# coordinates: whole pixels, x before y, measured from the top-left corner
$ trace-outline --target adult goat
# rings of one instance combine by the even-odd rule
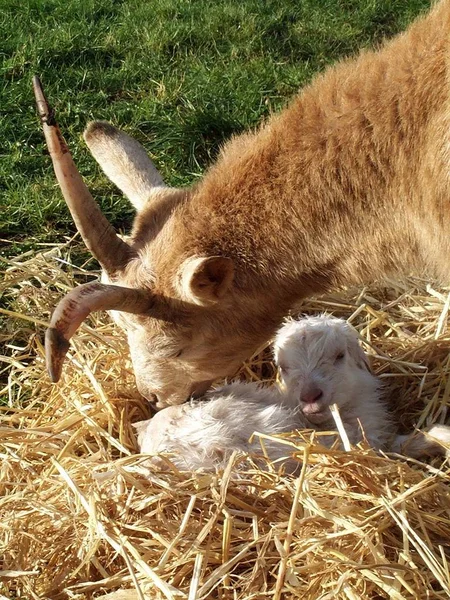
[[[270,118],[258,131],[238,136],[225,145],[217,161],[199,183],[188,189],[168,189],[139,143],[106,122],[92,122],[85,131],[85,141],[109,178],[128,196],[137,211],[131,235],[126,241],[117,236],[82,183],[37,85],[45,131],[61,186],[83,240],[104,268],[104,283],[88,283],[70,292],[56,308],[47,337],[47,352],[51,377],[58,381],[70,337],[92,310],[112,310],[117,321],[126,330],[139,390],[160,407],[181,403],[192,394],[204,391],[212,379],[231,374],[245,358],[271,337],[286,314],[301,298],[337,287],[425,269],[448,279],[450,248],[450,0],[443,0],[401,34],[376,51],[364,51],[356,58],[338,64],[316,78],[281,113]]]

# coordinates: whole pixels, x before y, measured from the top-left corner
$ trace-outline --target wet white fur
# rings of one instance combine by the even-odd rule
[[[336,429],[329,406],[336,403],[350,443],[355,444],[365,438],[373,448],[401,452],[417,457],[427,454],[446,453],[441,445],[420,432],[409,436],[398,436],[382,396],[381,381],[371,373],[366,356],[359,344],[356,332],[343,320],[323,315],[287,321],[277,334],[274,344],[274,353],[282,384],[281,389],[276,386],[265,388],[253,383],[232,383],[208,392],[203,400],[166,408],[157,413],[152,419],[135,424],[140,452],[148,454],[169,453],[171,461],[183,470],[211,470],[225,465],[232,452],[236,450],[261,454],[261,440],[252,433],[276,434],[301,429],[313,429],[319,431],[332,431]],[[264,440],[264,448],[273,461],[289,455],[289,448],[275,440]],[[445,443],[450,441],[450,427],[434,426],[428,434]],[[306,402],[302,399],[311,390],[322,395],[314,402]],[[322,436],[321,443],[330,444],[337,438],[332,436]],[[287,470],[293,470],[296,464],[293,460],[285,463]],[[165,464],[155,457],[154,462]]]
[[[152,419],[135,424],[138,435],[138,443],[142,453],[154,454],[162,452],[171,453],[171,461],[181,469],[194,470],[202,469],[209,470],[225,465],[233,450],[262,453],[261,445],[257,435],[250,441],[253,432],[270,433],[279,433],[291,431],[297,427],[298,417],[296,411],[284,405],[285,396],[276,387],[264,388],[256,384],[249,384],[236,382],[219,388],[208,393],[204,399],[166,408],[158,412]],[[272,461],[287,455],[286,447],[275,441],[265,440],[264,445]],[[300,427],[308,427],[305,421]]]
[[[359,344],[356,332],[343,320],[326,315],[287,321],[277,334],[274,344],[274,353],[280,376],[291,405],[298,408],[302,416],[319,429],[336,429],[329,408],[333,403],[337,405],[348,436],[351,443],[356,443],[362,439],[361,426],[368,442],[376,449],[384,448],[395,431],[385,404],[382,399],[380,380],[371,373],[366,356]],[[302,394],[311,386],[322,391],[322,397],[315,403],[306,403],[302,401]]]

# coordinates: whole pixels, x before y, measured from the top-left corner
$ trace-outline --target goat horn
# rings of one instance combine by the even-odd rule
[[[42,123],[45,137],[57,179],[76,226],[89,250],[109,274],[113,274],[121,270],[130,259],[132,252],[130,246],[119,237],[94,200],[77,169],[56,122],[53,111],[48,104],[38,77],[33,76],[33,86],[38,112]]]
[[[100,310],[115,310],[137,314],[141,314],[151,309],[155,299],[149,293],[141,290],[96,282],[91,282],[79,286],[70,291],[59,303],[52,316],[51,322],[45,336],[45,350],[47,367],[50,377],[53,382],[59,381],[65,356],[69,347],[69,341],[84,319],[92,312]]]

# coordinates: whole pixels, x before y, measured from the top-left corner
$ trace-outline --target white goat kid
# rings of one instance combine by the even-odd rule
[[[370,445],[377,449],[384,448],[394,429],[385,404],[381,398],[381,381],[371,373],[367,358],[359,344],[355,331],[343,320],[324,315],[296,320],[288,320],[278,333],[274,343],[274,353],[281,380],[292,407],[297,407],[304,418],[316,428],[323,430],[333,430],[336,426],[330,411],[330,405],[337,405],[350,442],[354,444],[362,440],[363,432]]]
[[[274,345],[274,353],[282,384],[293,405],[297,404],[302,414],[320,430],[334,429],[334,422],[329,409],[330,405],[337,404],[350,443],[355,444],[364,438],[374,449],[400,453],[414,458],[444,454],[449,454],[441,444],[450,444],[450,427],[443,425],[433,425],[426,433],[419,431],[405,435],[398,435],[384,399],[381,381],[372,374],[367,357],[359,344],[356,332],[344,320],[324,315],[295,320],[288,320],[278,333]]]
[[[162,452],[170,453],[172,462],[180,468],[190,470],[212,470],[217,467],[223,467],[234,450],[256,453],[261,453],[261,441],[252,433],[257,432],[271,435],[301,429],[312,429],[318,431],[331,431],[336,428],[330,409],[331,404],[337,405],[349,441],[354,445],[364,439],[375,449],[403,452],[413,457],[446,453],[439,442],[450,443],[450,427],[437,425],[432,427],[427,435],[421,432],[406,436],[396,435],[394,425],[382,396],[381,381],[371,373],[366,357],[352,328],[343,320],[327,316],[320,316],[287,321],[277,334],[274,344],[274,353],[282,384],[282,391],[277,387],[264,388],[254,383],[233,383],[210,391],[203,401],[195,401],[179,406],[169,407],[159,412],[150,420],[135,424],[138,434],[138,442],[141,452],[154,455]],[[290,454],[286,446],[272,439],[266,439],[263,446],[273,462]],[[321,436],[321,442],[329,446],[336,440],[336,436]],[[288,460],[285,464],[286,470],[292,471],[299,465],[295,460]],[[154,462],[164,464],[156,456]]]

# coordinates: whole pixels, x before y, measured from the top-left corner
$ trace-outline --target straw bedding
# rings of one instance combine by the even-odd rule
[[[57,299],[75,284],[88,280],[93,274],[84,267],[71,266],[70,244],[12,259],[5,268],[3,286],[10,308],[2,310],[5,320],[0,339],[5,349],[3,359],[4,405],[0,407],[0,598],[107,598],[121,600],[168,598],[195,599],[363,599],[450,598],[450,472],[448,462],[437,460],[431,464],[382,456],[363,446],[346,452],[321,446],[320,437],[309,432],[288,435],[280,441],[304,463],[299,478],[284,477],[273,464],[262,470],[245,457],[234,455],[224,473],[191,475],[174,470],[150,472],[137,452],[131,422],[149,417],[149,409],[136,391],[124,337],[105,314],[94,315],[75,335],[61,384],[51,385],[44,369],[42,333]],[[445,421],[450,389],[450,335],[448,331],[449,290],[420,279],[339,293],[303,303],[302,312],[329,311],[349,319],[358,330],[375,369],[384,380],[402,430]],[[240,378],[266,381],[274,376],[268,349],[242,367]],[[241,477],[234,476],[236,463],[240,463]]]

